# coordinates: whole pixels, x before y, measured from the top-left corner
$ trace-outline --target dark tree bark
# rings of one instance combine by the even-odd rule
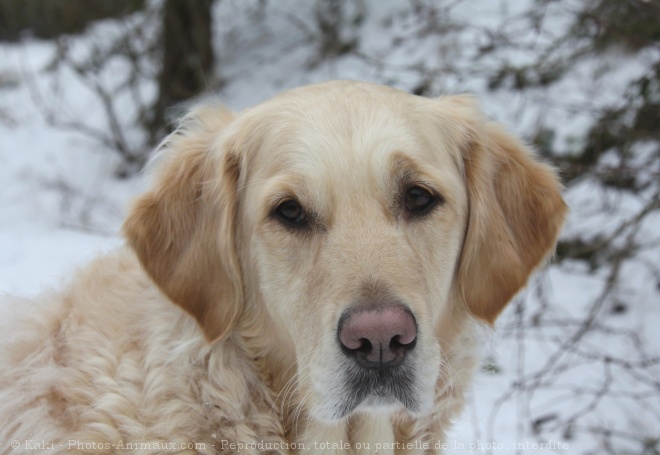
[[[158,80],[159,94],[153,110],[153,115],[148,125],[154,142],[160,140],[169,122],[168,110],[176,104],[202,93],[208,88],[208,80],[213,70],[214,64],[212,16],[212,6],[215,0],[166,0],[163,13],[162,42],[163,50],[162,65]]]

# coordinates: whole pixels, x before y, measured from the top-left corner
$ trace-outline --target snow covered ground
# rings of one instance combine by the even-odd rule
[[[650,245],[624,266],[622,284],[602,298],[611,270],[608,266],[594,271],[581,262],[567,262],[548,268],[504,313],[494,333],[484,333],[485,366],[476,379],[466,411],[449,436],[447,454],[504,453],[553,454],[604,453],[598,449],[606,437],[593,428],[622,433],[617,453],[642,453],[642,441],[660,437],[659,365],[660,349],[659,217],[657,209],[633,235],[646,235]],[[311,2],[289,0],[271,3],[260,17],[256,2],[221,1],[217,9],[217,19],[226,25],[216,34],[221,77],[225,82],[219,95],[236,111],[259,102],[286,88],[323,80],[341,78],[375,81],[411,90],[420,84],[419,63],[444,70],[428,81],[432,92],[472,92],[478,95],[486,112],[523,136],[541,123],[558,129],[557,141],[577,141],[593,119],[584,103],[617,104],[627,83],[647,71],[651,55],[585,61],[553,86],[524,92],[488,91],[483,69],[505,60],[525,61],[567,26],[561,11],[548,10],[547,29],[535,30],[514,20],[532,1],[488,1],[456,2],[451,18],[468,26],[439,42],[423,33],[421,26],[398,1],[367,2],[368,18],[358,32],[364,59],[349,55],[329,61],[314,62],[316,51],[305,30],[313,28]],[[131,198],[145,187],[141,177],[119,180],[113,176],[119,160],[86,131],[108,129],[107,118],[98,97],[66,66],[53,69],[57,49],[51,42],[28,41],[0,46],[0,151],[0,292],[32,297],[48,287],[63,285],[72,272],[100,252],[122,245],[118,231]],[[587,179],[566,190],[572,211],[566,233],[594,231],[605,236],[633,214],[646,199],[605,191]],[[131,94],[118,88],[127,69],[119,61],[98,73],[100,83],[116,88],[115,106],[128,141],[138,145],[143,139],[136,125],[137,101]],[[75,56],[81,61],[141,18],[118,22],[106,21],[92,27],[84,36],[70,40]],[[520,27],[519,39],[536,43],[527,48],[475,57],[484,30],[494,30],[502,23]],[[147,77],[137,86],[143,103],[155,95],[153,81]],[[577,323],[593,311],[600,318],[586,334]],[[616,314],[610,305],[617,299],[625,301],[627,310]],[[638,370],[615,360],[624,358],[634,365],[650,365]],[[72,118],[82,123],[73,127],[61,126]],[[603,383],[613,392],[603,399]],[[534,327],[536,314],[544,323]]]

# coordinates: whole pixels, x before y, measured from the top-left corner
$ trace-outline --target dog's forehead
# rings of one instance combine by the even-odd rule
[[[393,156],[407,155],[419,162],[438,165],[444,158],[437,152],[439,148],[421,124],[423,120],[421,99],[402,92],[359,84],[355,85],[344,85],[298,90],[272,100],[263,107],[260,113],[263,136],[255,165],[262,167],[263,174],[279,174],[283,172],[322,177],[323,172],[330,178],[366,177],[365,173],[385,174],[392,166]]]

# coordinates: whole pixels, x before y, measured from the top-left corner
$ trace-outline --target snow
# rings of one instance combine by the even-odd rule
[[[314,29],[312,1],[290,0],[269,3],[217,1],[216,18],[225,26],[216,33],[222,99],[235,111],[254,105],[287,88],[335,78],[369,80],[410,90],[420,83],[419,64],[444,71],[426,74],[433,94],[468,91],[478,94],[485,111],[524,137],[543,124],[559,131],[555,141],[568,153],[593,121],[594,108],[622,104],[626,85],[646,72],[658,49],[633,56],[613,55],[582,61],[556,83],[544,89],[488,91],[484,71],[504,61],[519,65],[529,61],[569,26],[567,16],[576,2],[548,2],[544,29],[534,30],[523,16],[534,1],[457,1],[443,13],[462,26],[458,30],[440,31],[447,40],[421,33],[426,25],[414,19],[402,2],[387,0],[371,6],[367,20],[358,31],[363,58],[349,55],[322,62],[316,61],[316,44],[308,35]],[[636,236],[645,240],[646,248],[623,267],[624,285],[611,294],[626,304],[627,312],[602,318],[598,330],[582,336],[568,353],[560,349],[581,332],[577,321],[591,313],[602,315],[610,311],[611,299],[598,304],[612,268],[591,269],[582,262],[567,261],[541,272],[502,315],[494,333],[485,333],[484,356],[495,371],[481,371],[476,377],[466,411],[449,434],[447,453],[531,453],[535,454],[582,453],[599,447],[597,437],[559,424],[564,416],[595,406],[593,417],[580,425],[631,430],[642,438],[658,437],[660,398],[652,380],[660,376],[658,363],[641,371],[642,379],[631,380],[625,367],[596,361],[593,356],[627,358],[631,363],[660,357],[660,305],[660,216],[657,211],[648,216]],[[132,197],[145,188],[141,175],[123,181],[113,176],[120,160],[85,131],[109,132],[107,113],[94,93],[67,65],[54,65],[57,48],[50,42],[29,40],[19,44],[0,43],[0,79],[13,82],[0,90],[0,269],[0,293],[32,297],[47,288],[61,286],[73,272],[96,255],[122,245],[119,229]],[[572,211],[563,238],[590,231],[594,237],[611,235],[647,202],[643,196],[603,190],[597,183],[585,178],[571,186],[565,194]],[[136,123],[140,108],[155,98],[153,61],[141,61],[141,76],[136,93],[121,89],[130,68],[118,58],[100,71],[97,83],[117,93],[113,105],[130,146],[138,149],[145,140]],[[69,43],[76,61],[85,63],[126,30],[142,30],[134,46],[144,46],[154,22],[144,28],[144,18],[139,15],[120,21],[103,21]],[[529,46],[479,56],[477,50],[486,33],[499,33],[503,23]],[[620,394],[592,404],[608,373]],[[528,324],[537,314],[550,324],[536,330]],[[568,444],[565,448],[530,448],[532,443]],[[536,434],[529,421],[555,430]],[[633,391],[647,398],[635,400],[620,398]],[[574,391],[581,386],[585,390],[577,399]],[[65,127],[61,124],[74,121],[81,124]],[[59,119],[58,127],[47,117]]]
[[[42,288],[60,286],[64,284],[67,276],[74,272],[76,268],[84,264],[102,252],[114,250],[122,243],[118,236],[108,237],[58,228],[36,227],[27,225],[10,227],[0,230],[0,244],[2,248],[0,255],[0,280],[2,291],[14,295],[33,296],[39,293]]]

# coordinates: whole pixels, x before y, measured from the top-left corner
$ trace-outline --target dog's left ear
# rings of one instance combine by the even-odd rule
[[[561,194],[562,187],[554,170],[536,159],[533,153],[519,140],[507,132],[502,126],[485,120],[470,96],[452,96],[435,101],[442,104],[440,111],[444,118],[444,132],[460,152],[464,171],[469,203],[468,223],[458,270],[458,290],[470,312],[479,319],[492,324],[511,299],[527,282],[530,275],[554,249],[567,209]]]
[[[153,188],[137,200],[124,225],[124,234],[148,274],[169,299],[181,307],[196,319],[208,340],[212,341],[226,337],[236,323],[242,307],[242,284],[235,243],[236,193],[239,169],[238,162],[229,151],[216,144],[219,133],[232,119],[232,115],[221,106],[199,106],[184,118],[180,127],[166,139],[161,147],[164,162],[158,165]]]

